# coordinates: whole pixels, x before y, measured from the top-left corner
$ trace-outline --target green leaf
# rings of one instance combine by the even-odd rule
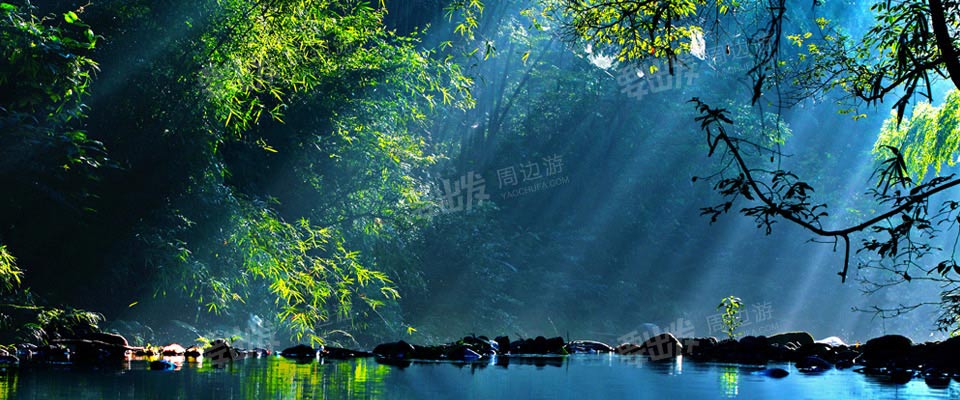
[[[79,20],[79,19],[78,15],[74,12],[72,10],[64,14],[64,19],[67,23],[72,24],[73,24]]]
[[[0,3],[0,9],[8,11],[14,11],[18,8],[17,7],[11,4],[7,3]]]

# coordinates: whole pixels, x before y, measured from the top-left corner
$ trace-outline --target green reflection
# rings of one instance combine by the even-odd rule
[[[359,359],[347,361],[299,363],[281,358],[272,357],[267,359],[247,360],[229,365],[224,369],[216,369],[209,365],[202,366],[200,372],[206,374],[228,374],[238,379],[230,381],[238,382],[240,387],[234,388],[241,394],[240,398],[253,400],[265,398],[284,399],[316,398],[333,399],[362,398],[375,399],[384,397],[385,389],[384,380],[392,369],[376,363],[373,359]]]
[[[733,366],[723,366],[721,368],[720,381],[721,391],[725,397],[730,398],[737,397],[739,393],[739,384],[740,372],[738,368]]]
[[[16,391],[18,376],[17,371],[13,370],[0,371],[0,400],[10,399],[14,397]]]

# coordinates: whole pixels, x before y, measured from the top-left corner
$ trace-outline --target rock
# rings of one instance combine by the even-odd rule
[[[354,358],[369,357],[373,355],[372,353],[341,348],[336,347],[324,346],[320,353],[319,352],[320,357],[334,359],[342,360]]]
[[[192,346],[186,349],[185,350],[184,355],[189,358],[193,358],[195,359],[200,357],[203,355],[203,351],[200,347],[196,346]]]
[[[936,389],[946,389],[950,385],[951,379],[951,374],[946,372],[946,371],[935,368],[927,368],[922,373],[925,383],[930,387]]]
[[[51,363],[65,363],[70,362],[71,352],[67,347],[59,344],[50,344],[39,347],[37,350],[37,357],[40,361]]]
[[[625,343],[616,347],[615,350],[616,353],[622,355],[643,355],[641,346],[636,344],[629,343]]]
[[[565,343],[562,337],[556,337],[548,339],[542,336],[539,336],[534,339],[519,340],[511,343],[510,350],[511,354],[566,354],[564,347]]]
[[[135,351],[134,355],[140,357],[153,357],[159,355],[159,350],[148,347],[143,347],[145,348],[140,348]]]
[[[183,356],[186,351],[181,345],[174,343],[163,347],[161,350],[161,354],[164,356]]]
[[[681,343],[683,346],[683,354],[685,357],[689,357],[697,359],[707,359],[711,358],[719,342],[716,337],[707,337],[705,338],[686,338],[680,339]]]
[[[758,375],[760,375],[778,379],[783,378],[789,375],[789,372],[783,369],[779,368],[771,368],[769,369],[765,369],[757,372]]]
[[[814,343],[814,338],[809,332],[786,332],[772,335],[767,338],[769,346],[786,346],[789,344],[793,344],[796,349],[806,344]]]
[[[128,341],[122,336],[118,334],[99,332],[95,333],[89,333],[81,337],[81,339],[91,340],[113,345],[125,347],[129,347]]]
[[[930,366],[941,369],[951,369],[956,370],[960,369],[960,336],[956,336],[933,345],[925,357],[924,364]]]
[[[22,359],[27,360],[31,360],[38,350],[38,348],[36,345],[29,343],[21,343],[16,345],[16,355]]]
[[[242,359],[243,355],[233,348],[224,339],[218,339],[211,342],[211,346],[204,351],[203,358],[211,363],[215,367],[220,367],[232,361]]]
[[[832,347],[843,347],[848,346],[843,340],[836,336],[831,336],[826,338],[818,340],[814,343],[825,344]]]
[[[817,356],[809,356],[799,360],[796,364],[796,368],[803,373],[822,373],[832,368],[831,363]]]
[[[316,358],[318,354],[318,349],[315,349],[309,346],[301,344],[282,350],[280,355],[285,358],[303,360]],[[322,346],[319,350],[322,351]]]
[[[466,346],[457,346],[451,351],[447,353],[447,357],[452,360],[463,361],[474,361],[482,358],[481,355],[470,348]]]
[[[912,369],[896,368],[889,371],[889,378],[892,383],[904,385],[910,382],[916,375],[916,371]]]
[[[909,338],[899,335],[887,335],[872,339],[862,346],[862,351],[861,360],[866,364],[870,366],[892,367],[901,366],[908,363],[908,360],[911,355],[913,343]]]
[[[642,353],[646,355],[653,361],[668,361],[678,356],[682,355],[683,347],[679,340],[670,333],[662,333],[650,338],[640,345]]]
[[[76,338],[70,338],[56,339],[51,341],[52,343],[66,346],[72,350],[72,354],[71,361],[78,363],[90,363],[97,364],[119,362],[125,361],[127,358],[128,351],[134,349],[128,345],[124,337],[116,334],[102,333],[87,333]]]
[[[415,347],[401,340],[394,343],[386,343],[376,346],[373,351],[374,354],[383,358],[392,359],[405,359],[410,357],[415,352]]]
[[[807,357],[817,357],[833,363],[837,360],[837,352],[834,348],[827,344],[814,342],[807,344],[801,346],[795,353],[797,357],[796,359],[800,360]]]
[[[578,353],[610,353],[615,351],[615,349],[607,344],[595,341],[585,340],[574,340],[564,346],[567,353],[575,354]]]
[[[484,336],[477,337],[473,336],[467,336],[460,340],[457,344],[469,346],[471,350],[479,354],[490,356],[497,354],[499,346],[496,342],[490,340]]]
[[[165,360],[156,360],[149,363],[149,370],[156,370],[171,371],[176,369],[177,365],[171,361]]]
[[[511,347],[510,341],[508,336],[497,336],[494,340],[498,345],[498,354],[506,354],[510,353]]]
[[[769,360],[772,353],[768,338],[764,336],[747,336],[740,339],[736,348],[736,359],[730,361],[746,364],[764,364]]]
[[[13,367],[19,365],[20,359],[16,356],[8,353],[4,351],[4,354],[0,354],[0,368]]]

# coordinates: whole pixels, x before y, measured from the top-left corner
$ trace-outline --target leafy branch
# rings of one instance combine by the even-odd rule
[[[862,249],[876,252],[881,258],[895,256],[910,234],[914,229],[932,234],[932,225],[927,217],[928,201],[930,197],[960,184],[960,180],[952,176],[937,178],[915,186],[906,174],[905,164],[900,153],[893,150],[893,156],[882,164],[878,172],[880,178],[877,188],[871,191],[880,203],[888,205],[889,209],[860,223],[837,229],[828,229],[823,226],[820,219],[828,216],[824,204],[811,204],[809,194],[814,191],[811,186],[801,181],[792,173],[778,170],[773,172],[769,184],[757,179],[754,173],[763,172],[749,167],[743,155],[742,140],[728,135],[726,125],[734,124],[723,109],[715,109],[694,97],[693,101],[701,115],[696,118],[706,136],[709,147],[708,157],[720,150],[726,156],[732,157],[738,175],[732,178],[721,178],[714,188],[727,200],[721,205],[702,209],[702,214],[711,216],[713,222],[733,207],[733,202],[742,197],[757,204],[740,210],[745,215],[754,217],[758,224],[769,233],[779,217],[795,224],[816,235],[832,239],[835,244],[842,240],[844,244],[844,262],[842,270],[838,273],[844,283],[848,275],[851,249],[850,238],[852,234],[871,230],[875,233],[885,233],[888,237],[882,241],[876,240],[864,241]],[[900,221],[894,222],[892,218],[900,215]],[[888,225],[878,225],[884,222]]]

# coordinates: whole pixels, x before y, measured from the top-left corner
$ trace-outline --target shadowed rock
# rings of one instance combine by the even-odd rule
[[[645,341],[640,345],[642,353],[646,355],[653,361],[668,361],[681,355],[683,351],[683,347],[679,340],[673,335],[669,333],[661,333]]]
[[[887,335],[872,339],[862,346],[862,354],[861,359],[866,365],[873,366],[883,366],[887,367],[902,366],[909,364],[909,360],[913,344],[912,340],[902,335]]]
[[[604,343],[590,340],[576,340],[566,344],[565,348],[568,353],[610,353],[615,351],[614,348]]]
[[[317,357],[318,352],[319,351],[309,346],[304,344],[300,344],[295,346],[287,348],[281,351],[280,355],[285,358],[302,360],[313,359]]]
[[[772,346],[786,346],[791,343],[795,348],[799,348],[807,344],[811,344],[815,342],[814,338],[810,333],[798,331],[799,332],[788,332],[780,333],[767,337],[768,343]]]

